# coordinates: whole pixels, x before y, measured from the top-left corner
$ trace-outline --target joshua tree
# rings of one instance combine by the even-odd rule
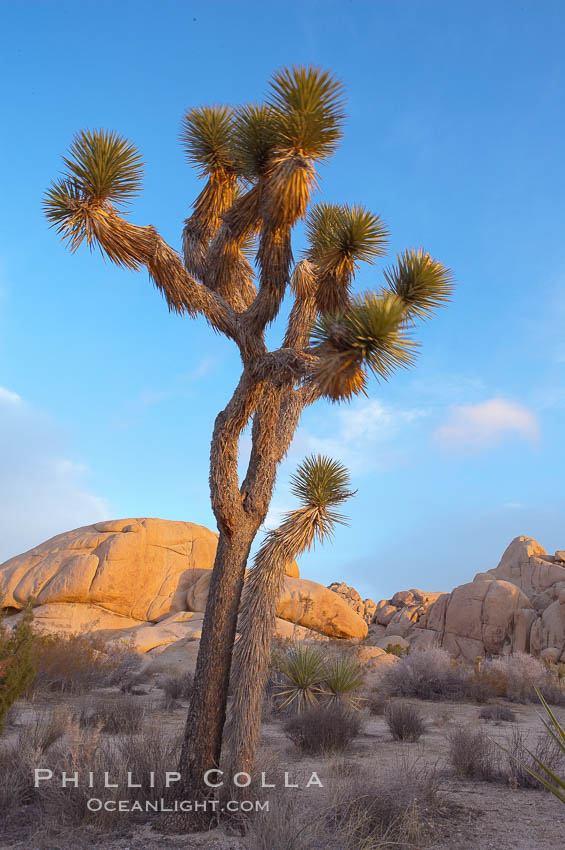
[[[239,624],[240,636],[234,645],[233,670],[234,698],[230,710],[228,726],[228,736],[231,752],[232,776],[238,771],[252,772],[259,735],[265,679],[270,658],[272,637],[276,620],[276,604],[282,591],[286,564],[311,547],[316,540],[323,542],[331,537],[336,523],[344,524],[345,518],[333,508],[351,497],[349,473],[341,464],[326,457],[308,457],[291,478],[291,490],[303,505],[299,509],[288,512],[278,528],[267,533],[255,557],[244,586]]]
[[[354,297],[351,287],[360,261],[372,262],[386,251],[387,229],[382,219],[360,206],[320,204],[311,208],[307,220],[307,248],[301,261],[293,263],[290,232],[297,221],[307,215],[317,182],[317,166],[328,159],[341,139],[343,118],[342,87],[329,73],[308,67],[281,70],[272,77],[266,102],[233,108],[222,106],[192,108],[183,118],[182,139],[188,158],[206,182],[183,229],[182,256],[164,241],[153,226],[136,226],[124,218],[124,207],[141,188],[142,162],[136,147],[111,131],[82,131],[76,136],[64,161],[67,173],[47,189],[45,215],[74,251],[84,242],[117,264],[136,271],[144,265],[172,311],[194,317],[201,314],[216,331],[229,337],[239,349],[243,372],[231,400],[216,419],[211,444],[210,471],[211,502],[220,532],[181,758],[186,784],[182,791],[194,799],[205,792],[203,773],[219,762],[232,652],[239,604],[250,546],[267,513],[278,465],[288,449],[303,409],[320,398],[344,401],[366,390],[368,371],[382,379],[413,362],[417,346],[410,333],[415,320],[426,317],[450,299],[451,273],[421,250],[407,250],[384,274],[385,288]],[[264,330],[275,318],[289,289],[293,302],[281,347],[267,351]],[[252,421],[252,447],[248,466],[240,485],[237,462],[240,435]],[[256,250],[254,267],[247,260]]]

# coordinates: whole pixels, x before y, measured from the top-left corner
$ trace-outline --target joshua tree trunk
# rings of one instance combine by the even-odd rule
[[[236,630],[239,603],[249,551],[254,535],[250,526],[245,526],[231,538],[221,532],[207,602],[200,647],[194,681],[194,688],[186,723],[185,736],[181,753],[180,767],[183,777],[183,797],[193,799],[206,798],[211,790],[204,782],[204,773],[211,767],[219,764],[233,646]]]
[[[207,602],[195,675],[194,688],[187,718],[179,768],[183,780],[176,790],[185,799],[202,802],[213,796],[212,789],[203,781],[206,771],[219,765],[226,711],[232,656],[240,601],[250,547],[267,513],[278,465],[289,447],[304,405],[312,399],[312,394],[285,384],[281,387],[263,386],[260,400],[254,401],[260,414],[254,418],[251,455],[245,481],[238,487],[237,450],[241,431],[246,423],[244,412],[250,403],[245,372],[229,405],[217,418],[211,449],[211,496],[220,534]],[[206,828],[215,815],[211,808],[189,813],[176,813],[162,818],[158,828],[168,831],[186,831]]]

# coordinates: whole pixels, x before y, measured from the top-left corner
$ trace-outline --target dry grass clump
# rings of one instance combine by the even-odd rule
[[[83,702],[79,712],[79,722],[81,727],[94,727],[105,733],[113,735],[130,735],[140,731],[142,727],[146,712],[144,706],[133,697],[128,695],[114,698],[101,697]]]
[[[377,716],[382,716],[384,713],[389,701],[388,695],[377,689],[371,690],[366,698],[365,705],[370,714]]]
[[[391,702],[385,708],[384,715],[386,722],[394,740],[410,742],[417,742],[426,730],[426,724],[417,707],[405,702]]]
[[[192,673],[187,671],[178,675],[165,677],[160,683],[160,687],[164,690],[164,705],[167,710],[171,710],[180,706],[180,700],[186,701],[190,699],[192,693],[194,681]]]
[[[339,752],[345,750],[353,740],[360,734],[362,727],[362,720],[359,714],[348,707],[338,703],[333,705],[323,706],[318,706],[289,718],[284,725],[284,733],[295,745],[301,752],[310,754]]]
[[[514,711],[507,706],[499,705],[490,705],[482,708],[479,713],[479,718],[485,720],[498,722],[502,721],[507,722],[516,722],[516,715]]]
[[[279,793],[269,798],[269,810],[259,812],[248,822],[245,837],[247,850],[304,850],[308,847],[314,847],[321,837],[327,850],[336,847],[330,834],[325,835],[325,824],[320,822],[319,813],[314,813],[299,802],[296,795]]]
[[[113,642],[110,648],[102,636],[91,633],[68,635],[59,634],[34,636],[32,652],[32,659],[36,674],[32,687],[33,691],[75,693],[80,693],[96,687],[119,685],[133,676],[142,664],[141,656],[137,653],[125,642]]]
[[[99,726],[81,726],[78,717],[67,714],[63,727],[61,712],[41,712],[31,725],[21,730],[17,740],[3,743],[0,747],[0,824],[4,838],[20,839],[33,835],[33,848],[41,844],[40,835],[67,835],[70,830],[76,831],[77,846],[91,846],[90,839],[81,844],[81,829],[94,829],[99,833],[110,832],[113,836],[131,828],[131,822],[150,819],[153,813],[131,813],[88,810],[88,799],[101,797],[106,800],[125,799],[142,804],[165,798],[169,793],[165,785],[166,771],[175,770],[182,737],[154,728],[146,728],[139,734],[120,735],[110,738],[102,735]],[[34,786],[34,769],[39,766],[53,771],[53,779]],[[69,778],[77,774],[77,782],[71,781],[62,788],[61,777],[63,770]],[[104,787],[105,771],[117,788]],[[139,787],[127,787],[128,770]],[[89,786],[89,772],[94,775],[94,787]]]
[[[482,728],[475,729],[467,727],[458,727],[452,731],[448,737],[449,746],[448,757],[452,767],[459,778],[471,779],[483,781],[494,781],[500,778],[499,757],[495,744],[491,741]]]
[[[426,847],[432,841],[439,819],[445,815],[446,805],[438,792],[439,782],[435,771],[424,767],[418,762],[409,765],[404,759],[402,765],[377,779],[372,771],[358,769],[341,774],[329,797],[322,792],[305,800],[303,794],[277,793],[271,795],[269,811],[257,812],[248,822],[244,840],[247,850],[303,850],[320,847],[326,850],[407,850]]]
[[[336,847],[352,850],[380,850],[385,848],[405,850],[425,847],[433,836],[436,821],[446,807],[439,793],[439,780],[434,770],[423,767],[417,762],[411,765],[403,764],[401,769],[377,779],[370,773],[365,773],[347,781],[339,793],[327,818],[332,833],[337,839]]]
[[[527,767],[539,772],[539,766],[536,759],[544,763],[552,772],[559,770],[564,760],[563,754],[557,741],[546,731],[540,733],[533,747],[528,742],[523,732],[514,726],[510,737],[504,745],[498,745],[490,739],[483,728],[457,727],[449,737],[449,760],[458,778],[490,782],[497,781],[504,781],[514,788],[542,789],[543,785],[528,771]]]
[[[561,768],[565,759],[559,743],[546,731],[539,734],[534,747],[529,745],[523,733],[519,729],[514,728],[506,749],[508,762],[507,769],[509,782],[513,787],[528,788],[541,790],[545,787],[526,769],[529,767],[540,774],[540,768],[536,760],[540,761],[550,770],[555,773]]]

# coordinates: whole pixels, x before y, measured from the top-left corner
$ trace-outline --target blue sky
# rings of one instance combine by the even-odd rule
[[[259,100],[274,69],[297,62],[330,68],[344,82],[348,99],[346,134],[338,152],[321,173],[321,194],[328,201],[362,203],[383,216],[391,231],[391,253],[420,244],[454,270],[458,286],[453,304],[417,333],[423,345],[416,368],[370,388],[370,397],[339,408],[321,403],[306,413],[279,480],[269,520],[293,505],[286,486],[289,471],[310,451],[328,451],[350,465],[358,493],[350,508],[351,526],[338,531],[334,544],[302,558],[303,575],[319,581],[344,580],[378,600],[402,588],[448,589],[495,565],[509,540],[520,533],[534,536],[551,551],[564,546],[565,281],[563,256],[565,177],[563,108],[565,9],[559,0],[456,3],[427,0],[240,2],[46,2],[1,3],[2,103],[0,245],[0,562],[58,532],[105,517],[150,516],[190,520],[214,527],[207,489],[208,446],[214,417],[230,396],[240,368],[234,347],[199,322],[172,316],[146,276],[116,269],[85,249],[70,257],[41,216],[41,197],[77,129],[111,128],[135,141],[146,161],[144,191],[132,208],[132,221],[155,226],[174,247],[200,183],[183,158],[178,136],[182,112],[197,104]],[[358,288],[380,286],[382,264],[361,270]],[[281,321],[271,331],[273,345],[281,334]],[[297,255],[303,245],[300,226],[295,241]]]

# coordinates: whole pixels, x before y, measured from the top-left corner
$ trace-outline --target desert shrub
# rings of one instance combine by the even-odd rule
[[[548,770],[554,773],[560,768],[564,760],[563,753],[559,744],[547,731],[538,735],[534,748],[530,746],[524,734],[518,729],[514,727],[506,750],[508,763],[507,767],[509,780],[514,787],[542,789],[543,785],[533,773],[541,773],[539,762],[543,763]]]
[[[146,670],[138,672],[134,672],[130,675],[125,675],[120,684],[120,689],[124,694],[141,695],[146,695],[147,691],[141,686],[146,685],[150,682],[150,676]]]
[[[362,723],[359,714],[348,707],[338,703],[330,706],[317,706],[301,713],[295,715],[287,720],[283,727],[285,735],[293,742],[298,749],[305,753],[328,753],[342,751],[346,749],[354,738],[360,734]]]
[[[465,727],[458,727],[452,731],[448,738],[449,745],[448,758],[456,774],[460,778],[472,779],[484,781],[493,781],[500,778],[499,761],[495,745],[487,736],[482,728],[476,729]]]
[[[45,709],[36,712],[29,723],[20,729],[17,739],[0,747],[0,822],[6,830],[12,821],[17,827],[20,816],[19,811],[22,806],[28,806],[34,803],[36,796],[34,785],[34,768],[39,766],[43,767],[56,746],[67,732],[72,721],[70,713],[60,707],[53,710]]]
[[[118,738],[115,743],[120,765],[120,775],[122,779],[125,772],[131,772],[134,781],[142,787],[128,789],[128,797],[139,800],[165,798],[174,793],[174,783],[169,790],[165,785],[166,772],[176,769],[181,748],[183,735],[182,729],[174,734],[154,726],[146,726],[141,733]]]
[[[90,798],[103,795],[105,799],[151,801],[167,797],[169,791],[165,786],[165,775],[177,762],[182,735],[172,735],[162,728],[146,727],[139,734],[107,738],[103,737],[99,727],[81,727],[77,715],[68,717],[65,738],[49,743],[44,735],[36,750],[37,736],[23,728],[17,741],[0,746],[0,819],[4,839],[10,834],[19,838],[27,832],[34,835],[32,844],[24,846],[38,847],[37,831],[41,830],[53,836],[68,835],[68,831],[86,827],[116,834],[134,821],[150,819],[151,814],[96,812],[89,811],[87,804]],[[41,782],[35,789],[33,769],[39,766],[52,770],[56,779],[64,770],[69,777],[77,772],[78,784],[69,783],[63,788],[60,781]],[[103,788],[105,771],[118,788]],[[141,787],[127,788],[127,771]],[[92,846],[92,837],[82,843],[79,836],[74,846]],[[94,788],[89,787],[89,771],[94,775]]]
[[[4,837],[11,822],[17,823],[21,807],[30,804],[34,797],[33,776],[33,764],[37,756],[27,743],[19,740],[0,745],[0,823]]]
[[[164,692],[164,701],[166,709],[171,709],[177,707],[180,700],[189,700],[192,693],[194,682],[193,675],[188,671],[175,676],[169,676],[162,680],[161,685]]]
[[[278,665],[278,671],[281,675],[281,680],[276,684],[278,708],[282,711],[288,709],[299,712],[316,705],[324,691],[321,686],[325,676],[326,668],[324,655],[318,647],[306,645],[294,647],[286,652],[280,659]]]
[[[487,685],[491,695],[506,698],[512,701],[524,703],[537,701],[536,688],[540,691],[547,701],[556,704],[565,704],[565,690],[557,675],[550,670],[542,661],[526,653],[515,653],[510,655],[484,661],[479,672],[475,678],[483,680]]]
[[[325,698],[328,704],[342,703],[354,709],[358,709],[363,698],[359,692],[365,683],[365,676],[357,662],[352,657],[342,654],[334,657],[325,662],[325,668],[323,676],[323,688],[325,692]]]
[[[337,847],[367,850],[386,848],[406,849],[425,846],[433,833],[435,821],[446,808],[438,792],[439,784],[436,772],[415,763],[387,775],[377,777],[368,772],[349,779],[342,789],[337,793],[327,817],[331,833],[337,837]]]
[[[424,720],[417,707],[405,702],[391,702],[386,706],[384,714],[386,722],[394,740],[413,742],[418,741],[422,735],[426,730],[426,725]]]
[[[0,619],[0,734],[2,733],[7,712],[26,691],[30,686],[34,677],[34,670],[32,658],[32,648],[33,640],[32,623],[33,617],[31,599],[25,610],[22,618],[11,632],[7,632]]]
[[[247,850],[301,850],[307,847],[316,846],[315,842],[319,841],[324,824],[319,824],[319,818],[313,816],[299,801],[295,794],[275,794],[270,800],[269,810],[261,811],[248,822],[245,838]],[[329,842],[324,841],[326,848]]]
[[[79,712],[79,722],[82,727],[97,727],[102,732],[109,734],[134,734],[141,729],[145,715],[145,708],[141,703],[130,696],[125,696],[112,699],[100,698],[83,702]]]
[[[33,685],[34,690],[45,691],[59,691],[69,693],[80,693],[95,687],[114,685],[119,685],[132,676],[142,663],[141,656],[132,650],[126,642],[113,642],[110,648],[100,635],[88,633],[72,635],[57,634],[34,636],[32,657],[36,673]]]
[[[4,725],[12,727],[16,726],[19,720],[20,712],[19,708],[17,704],[12,704],[7,710],[4,716]]]
[[[388,695],[382,692],[381,690],[373,689],[369,693],[365,700],[365,704],[370,714],[379,716],[384,714],[387,705],[389,701]]]
[[[19,735],[19,744],[23,747],[27,746],[35,752],[42,754],[46,752],[56,743],[61,740],[67,731],[71,718],[70,711],[60,706],[52,709],[44,708],[35,712],[32,720],[21,729]]]
[[[391,695],[429,700],[455,700],[464,698],[469,673],[463,666],[454,662],[445,650],[438,648],[413,652],[400,658],[399,662],[384,672],[381,680],[383,688]]]
[[[504,698],[519,702],[536,701],[536,686],[548,701],[554,704],[565,704],[565,687],[557,675],[539,660],[527,654],[519,653],[494,659],[480,660],[472,668],[452,659],[444,649],[435,648],[413,652],[400,658],[400,662],[383,674],[381,684],[392,695],[430,700],[460,700],[467,699],[482,703],[493,698]]]
[[[479,713],[479,718],[485,720],[512,722],[516,722],[516,714],[509,707],[501,705],[490,705],[482,708]]]
[[[406,654],[408,654],[408,650],[403,649],[402,645],[396,644],[387,644],[385,651],[389,654],[391,654],[397,657],[400,657]]]

